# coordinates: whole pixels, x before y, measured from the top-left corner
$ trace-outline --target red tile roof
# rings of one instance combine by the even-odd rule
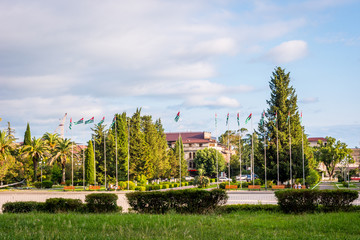
[[[311,142],[316,142],[317,144],[318,140],[321,140],[322,142],[326,142],[328,141],[324,138],[320,137],[316,137],[312,138],[308,138],[308,141]]]
[[[206,143],[215,141],[216,140],[209,139],[205,139],[204,136],[204,132],[178,132],[176,133],[166,133],[166,140],[169,142],[175,142],[178,140],[179,136],[180,135],[182,139],[183,143]]]

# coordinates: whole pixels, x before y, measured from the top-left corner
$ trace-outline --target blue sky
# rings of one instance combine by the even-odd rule
[[[306,133],[311,137],[332,136],[346,143],[351,147],[360,146],[360,114],[359,110],[360,68],[360,37],[359,18],[360,1],[311,0],[307,1],[238,1],[223,0],[205,1],[168,1],[146,0],[124,1],[45,1],[5,0],[0,2],[0,116],[3,120],[0,124],[0,128],[4,129],[9,121],[16,131],[16,136],[22,141],[27,121],[31,125],[32,134],[37,137],[56,129],[60,118],[67,112],[66,135],[82,143],[90,138],[90,125],[75,126],[71,133],[67,128],[70,116],[75,121],[83,117],[88,119],[94,116],[97,123],[104,115],[109,125],[114,113],[126,112],[131,116],[137,107],[142,107],[142,113],[161,119],[166,131],[209,131],[214,133],[214,113],[218,115],[218,134],[226,130],[225,122],[226,114],[230,112],[230,128],[237,128],[236,113],[240,112],[242,124],[251,111],[255,122],[259,121],[262,110],[267,108],[266,101],[270,96],[268,83],[275,67],[280,66],[289,72],[299,100],[298,105],[303,114],[303,121]],[[175,123],[173,119],[178,111],[181,111],[181,122]]]

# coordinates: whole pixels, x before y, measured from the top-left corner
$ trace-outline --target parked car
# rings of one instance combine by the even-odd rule
[[[223,182],[230,181],[232,180],[226,177],[219,177],[219,182]]]
[[[186,176],[185,179],[186,181],[190,181],[194,180],[194,177],[190,176]]]
[[[241,175],[241,181],[246,181],[247,179],[247,175]],[[236,181],[240,181],[240,176],[236,176]],[[250,175],[249,174],[249,176],[250,176]]]

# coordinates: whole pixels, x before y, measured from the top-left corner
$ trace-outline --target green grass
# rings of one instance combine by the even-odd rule
[[[212,215],[180,215],[176,214],[158,215],[123,214],[42,214],[38,213],[28,214],[0,214],[0,239],[262,239],[359,239],[360,233],[360,213],[342,213],[288,215],[280,213],[252,212],[237,212],[232,214]]]

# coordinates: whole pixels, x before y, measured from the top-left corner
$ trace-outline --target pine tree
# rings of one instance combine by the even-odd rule
[[[156,150],[157,156],[157,160],[156,167],[154,170],[154,177],[159,178],[159,177],[164,178],[169,177],[165,175],[171,167],[169,160],[168,151],[169,151],[165,132],[164,134],[164,129],[161,122],[160,117],[157,121],[156,119],[155,125],[157,132],[157,146],[156,144],[157,152]]]
[[[279,167],[280,181],[283,182],[290,179],[290,145],[289,136],[291,136],[291,147],[292,171],[293,179],[302,178],[303,174],[302,159],[302,134],[304,135],[305,161],[305,173],[308,174],[308,164],[309,152],[307,149],[307,140],[304,133],[304,130],[300,124],[300,120],[297,102],[297,96],[294,88],[290,84],[290,73],[285,73],[284,69],[277,67],[273,73],[269,84],[271,92],[270,100],[267,100],[268,108],[265,114],[266,118],[263,125],[259,124],[257,134],[259,137],[257,143],[253,145],[256,147],[255,160],[255,172],[264,179],[264,144],[263,146],[264,136],[267,140],[267,179],[277,181],[277,134],[278,132],[279,152]],[[275,116],[277,112],[277,119],[275,122]],[[289,113],[291,118],[288,119]]]
[[[27,123],[27,125],[24,137],[24,145],[30,145],[31,143],[31,135],[29,123]]]
[[[88,144],[87,148],[85,151],[85,174],[86,182],[89,184],[94,184],[94,157],[93,144],[91,140],[87,142],[89,143]]]
[[[113,136],[117,139],[118,163],[118,174],[119,180],[123,181],[127,180],[128,168],[128,127],[129,129],[128,120],[126,115],[126,111],[121,114],[116,114],[116,122],[117,123],[112,126],[112,130],[117,133]]]

